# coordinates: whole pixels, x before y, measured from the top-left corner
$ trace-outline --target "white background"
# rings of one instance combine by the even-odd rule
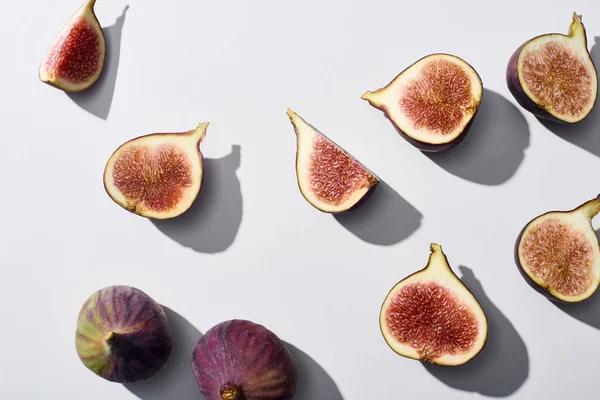
[[[265,325],[290,344],[300,367],[299,400],[454,399],[505,397],[524,399],[593,398],[600,388],[597,359],[600,336],[600,298],[580,306],[561,309],[534,292],[519,275],[513,261],[514,240],[524,224],[542,211],[573,208],[600,192],[600,107],[578,127],[562,128],[544,124],[517,106],[504,84],[505,67],[512,52],[528,38],[548,32],[567,32],[573,11],[582,13],[595,63],[600,63],[600,3],[596,1],[391,1],[285,1],[99,0],[95,7],[110,46],[103,77],[92,90],[72,97],[37,80],[39,63],[56,35],[83,0],[4,1],[0,4],[1,98],[0,170],[2,175],[0,277],[1,330],[0,397],[7,399],[201,399],[189,366],[191,351],[203,331],[228,318],[246,318]],[[457,274],[468,273],[465,281],[478,296],[490,319],[489,343],[484,352],[466,366],[451,369],[429,368],[394,354],[383,341],[378,328],[379,307],[389,289],[401,278],[425,266],[432,240],[441,244]],[[486,89],[482,107],[467,139],[457,149],[433,156],[423,154],[399,137],[381,113],[359,98],[364,91],[381,87],[412,62],[432,52],[452,52],[472,64],[482,77]],[[77,314],[83,301],[95,290],[111,284],[128,284],[142,289],[169,309],[176,336],[174,352],[166,368],[148,382],[125,387],[101,380],[82,366],[73,347]],[[211,122],[202,150],[207,159],[205,187],[193,210],[175,221],[158,223],[130,214],[109,200],[101,181],[107,157],[124,141],[146,133],[188,130],[203,120]],[[360,159],[385,182],[359,213],[338,218],[318,212],[302,198],[295,182],[295,136],[285,112],[288,106]]]

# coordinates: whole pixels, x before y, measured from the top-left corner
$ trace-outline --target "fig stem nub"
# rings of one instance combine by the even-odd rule
[[[86,7],[90,9],[93,9],[95,5],[96,1],[97,0],[87,0],[85,4],[85,8]]]
[[[110,345],[114,343],[116,339],[117,335],[116,333],[112,331],[108,331],[105,335],[104,338],[105,342]]]
[[[431,253],[430,254],[428,263],[426,268],[433,269],[448,267],[446,257],[442,249],[442,246],[436,243],[430,243],[430,249]]]
[[[383,105],[381,102],[377,92],[367,91],[361,96],[361,99],[368,101],[371,105],[377,108],[381,107]]]
[[[221,388],[220,393],[222,400],[238,400],[239,398],[239,389],[236,385],[226,384]]]
[[[593,199],[588,201],[577,208],[582,211],[585,215],[585,216],[591,220],[594,217],[599,213],[600,213],[600,195],[597,196],[597,197]]]
[[[582,22],[582,15],[578,15],[575,11],[572,18],[572,22],[569,29],[569,36],[572,37],[577,37],[577,36],[581,37],[585,39],[585,31]]]
[[[198,124],[197,128],[193,131],[192,132],[192,136],[196,139],[198,143],[202,142],[206,134],[207,128],[209,126],[209,122],[203,122]]]

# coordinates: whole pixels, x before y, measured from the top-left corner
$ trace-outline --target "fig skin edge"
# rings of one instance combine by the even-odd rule
[[[61,30],[56,36],[51,45],[45,54],[38,70],[38,79],[42,82],[50,86],[67,92],[74,93],[81,92],[89,88],[97,82],[104,70],[104,66],[106,59],[106,39],[101,24],[96,15],[94,8],[97,0],[86,0],[84,4],[69,18]],[[57,44],[70,25],[74,18],[79,15],[86,23],[94,25],[95,31],[100,41],[100,59],[98,65],[98,72],[91,78],[83,84],[71,84],[68,80],[58,79],[50,79],[48,76],[51,71],[46,70],[45,65],[48,56],[50,52]],[[46,73],[47,79],[42,76],[42,70]]]
[[[550,214],[561,214],[563,215],[572,213],[592,202],[597,202],[600,208],[600,193],[597,197],[569,210],[554,210],[548,211],[533,218],[526,223],[520,231],[515,242],[513,253],[515,264],[520,274],[529,286],[549,300],[558,304],[575,304],[583,302],[590,299],[595,294],[596,290],[591,293],[588,297],[577,301],[569,301],[556,297],[532,279],[524,269],[519,256],[519,248],[525,232],[530,225],[536,220],[544,218]],[[596,235],[596,242],[592,245],[600,247],[600,241]],[[590,228],[593,229],[590,217]],[[597,290],[600,286],[600,282],[596,286]]]
[[[553,32],[538,35],[528,40],[516,49],[511,56],[507,65],[505,77],[507,86],[512,95],[521,107],[535,116],[539,118],[560,124],[569,125],[577,124],[586,118],[596,106],[598,99],[597,93],[591,107],[587,114],[578,121],[568,121],[558,118],[542,108],[525,93],[520,83],[518,71],[518,65],[519,57],[523,48],[533,41],[549,36],[554,36],[571,37],[571,32],[567,35],[561,33]],[[593,73],[598,79],[596,66],[592,58],[589,53],[586,29],[582,22],[582,18],[573,12],[573,20],[578,17],[583,33],[584,46],[593,69]]]
[[[332,140],[317,129],[292,110],[288,108],[286,112],[294,130],[296,137],[296,144],[295,167],[296,174],[298,174],[300,157],[301,134],[293,120],[294,116],[295,115],[302,120],[313,129],[320,134],[330,142],[336,146],[348,157],[359,164],[360,167],[372,175],[368,190],[364,193],[362,197],[347,209],[338,211],[328,211],[320,208],[313,204],[303,190],[299,179],[295,179],[299,190],[306,201],[319,211],[325,213],[335,215],[342,215],[351,213],[361,207],[371,196],[379,184],[380,182],[380,178],[357,159]]]
[[[202,152],[200,146],[206,135],[209,122],[200,122],[195,129],[180,132],[160,133],[154,133],[137,136],[121,144],[112,154],[106,164],[103,175],[103,186],[108,196],[120,206],[124,209],[136,215],[147,218],[144,213],[139,211],[138,206],[131,208],[116,202],[107,186],[107,181],[112,181],[112,176],[108,176],[109,166],[114,164],[117,156],[120,155],[122,149],[134,142],[140,140],[143,144],[144,138],[164,136],[162,137],[181,137],[181,135],[192,137],[199,131],[202,131],[196,143],[196,152],[200,166],[201,175],[196,189],[193,194],[194,200],[188,206],[183,209],[175,216],[154,216],[150,219],[161,220],[173,219],[182,215],[192,207],[200,192],[203,186],[204,176],[204,157]]]
[[[473,66],[460,57],[447,53],[432,53],[420,58],[411,64],[398,74],[385,86],[377,90],[365,92],[361,97],[361,99],[368,101],[370,105],[381,111],[388,120],[399,135],[416,148],[424,152],[429,152],[433,153],[451,149],[455,147],[462,142],[469,132],[471,127],[484,99],[484,90],[482,90],[481,98],[477,102],[477,106],[471,115],[469,122],[462,128],[462,132],[454,139],[449,142],[436,144],[421,141],[412,137],[398,127],[391,118],[389,108],[384,104],[376,104],[369,100],[369,95],[380,91],[386,90],[405,73],[422,61],[429,57],[442,56],[453,58],[457,60],[470,68],[474,71],[480,85],[483,89],[483,83],[482,79]]]
[[[474,294],[462,281],[455,273],[450,266],[448,259],[446,255],[439,244],[435,243],[430,243],[430,254],[427,264],[421,269],[403,278],[390,289],[383,302],[381,303],[378,321],[380,332],[386,344],[394,353],[406,358],[412,359],[418,361],[449,368],[464,365],[466,364],[480,354],[486,346],[488,341],[489,321],[486,313]],[[386,338],[387,335],[381,322],[381,316],[384,312],[384,308],[389,297],[394,294],[401,283],[413,277],[426,271],[430,266],[435,253],[439,247],[440,255],[447,266],[445,269],[450,276],[460,282],[464,290],[470,294],[477,301],[482,312],[483,319],[479,320],[480,325],[486,326],[486,334],[481,346],[477,352],[470,354],[470,357],[462,363],[457,365],[436,363],[430,360],[426,360],[418,358],[414,358],[396,351]]]

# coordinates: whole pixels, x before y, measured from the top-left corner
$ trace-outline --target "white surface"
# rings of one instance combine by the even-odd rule
[[[600,299],[569,315],[530,289],[513,266],[513,245],[520,228],[532,217],[549,209],[569,209],[596,195],[600,150],[600,108],[566,138],[556,135],[529,114],[515,107],[504,81],[505,66],[513,50],[529,37],[548,32],[567,32],[573,10],[583,14],[591,49],[600,32],[600,3],[596,1],[413,1],[372,0],[356,5],[346,1],[122,1],[99,0],[96,9],[112,48],[103,83],[88,94],[70,97],[37,81],[38,65],[55,36],[83,0],[42,1],[0,3],[3,89],[0,169],[2,173],[1,328],[0,397],[8,399],[200,399],[188,366],[191,350],[202,331],[227,318],[247,318],[264,324],[297,348],[302,380],[297,399],[467,399],[485,396],[530,399],[592,398],[600,388],[595,350],[600,338]],[[389,289],[400,279],[425,264],[430,241],[441,243],[456,271],[461,264],[471,269],[485,291],[468,280],[491,318],[489,346],[469,367],[434,372],[393,353],[382,340],[377,323],[379,307]],[[82,366],[73,348],[76,317],[83,300],[95,289],[117,283],[137,286],[171,309],[179,345],[166,370],[150,381],[128,389],[99,379]],[[427,53],[444,51],[461,56],[478,70],[486,88],[482,108],[468,139],[456,150],[434,157],[423,155],[398,136],[383,115],[359,98],[363,92],[381,87],[407,66]],[[190,129],[202,120],[211,122],[202,150],[207,158],[207,190],[197,211],[173,223],[156,224],[122,210],[103,192],[102,173],[106,160],[120,143],[144,133]],[[298,192],[294,170],[295,138],[285,110],[289,106],[352,153],[387,182],[361,213],[338,219],[315,211]],[[122,29],[111,27],[127,3],[130,7]],[[235,157],[226,158],[234,145],[240,145],[241,161],[237,171]],[[595,61],[600,63],[600,50],[594,49]]]

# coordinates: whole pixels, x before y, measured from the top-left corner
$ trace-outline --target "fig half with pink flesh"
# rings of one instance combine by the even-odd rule
[[[583,301],[594,294],[600,283],[600,248],[597,236],[592,225],[592,220],[600,211],[600,196],[571,210],[565,211],[550,211],[536,217],[527,224],[518,237],[516,252],[516,261],[521,273],[529,284],[550,299],[561,302],[573,303]]]
[[[568,35],[554,33],[541,35],[527,41],[514,52],[508,63],[506,74],[507,86],[519,104],[525,109],[540,118],[562,123],[576,123],[588,116],[595,104],[598,90],[597,72],[587,48],[586,30],[582,22],[582,16],[574,13]]]
[[[197,343],[192,356],[192,370],[201,393],[209,400],[285,400],[292,399],[296,390],[298,374],[294,359],[283,341],[274,333],[262,325],[250,321],[236,319],[220,323],[210,329]]]
[[[483,85],[480,77],[474,68],[459,57],[448,54],[431,54],[419,60],[400,73],[386,86],[373,92],[367,91],[362,95],[362,99],[366,100],[374,107],[382,111],[391,122],[400,135],[410,143],[421,150],[434,152],[443,150],[456,146],[464,139],[479,109],[483,95]]]
[[[455,366],[464,364],[474,358],[483,348],[487,340],[488,324],[486,314],[473,294],[453,272],[440,245],[433,243],[430,248],[431,252],[426,267],[401,280],[389,292],[380,310],[380,328],[386,342],[393,351],[400,355],[408,358],[445,366]]]
[[[201,189],[203,180],[203,155],[200,149],[200,145],[206,133],[208,123],[200,123],[195,130],[177,133],[154,133],[138,137],[123,144],[113,153],[106,165],[104,173],[104,186],[111,199],[128,211],[147,218],[156,219],[169,219],[177,217],[187,211],[195,201]]]
[[[296,172],[299,189],[306,200],[320,211],[334,214],[346,212],[359,207],[368,197],[376,187],[379,182],[379,178],[345,150],[308,123],[292,110],[288,109],[287,113],[294,128],[297,137]]]
[[[68,92],[77,92],[85,90],[97,81],[103,69],[106,50],[105,38],[99,22],[94,12],[94,6],[97,0],[87,0],[85,4],[72,16],[56,38],[42,61],[39,71],[40,80]]]

